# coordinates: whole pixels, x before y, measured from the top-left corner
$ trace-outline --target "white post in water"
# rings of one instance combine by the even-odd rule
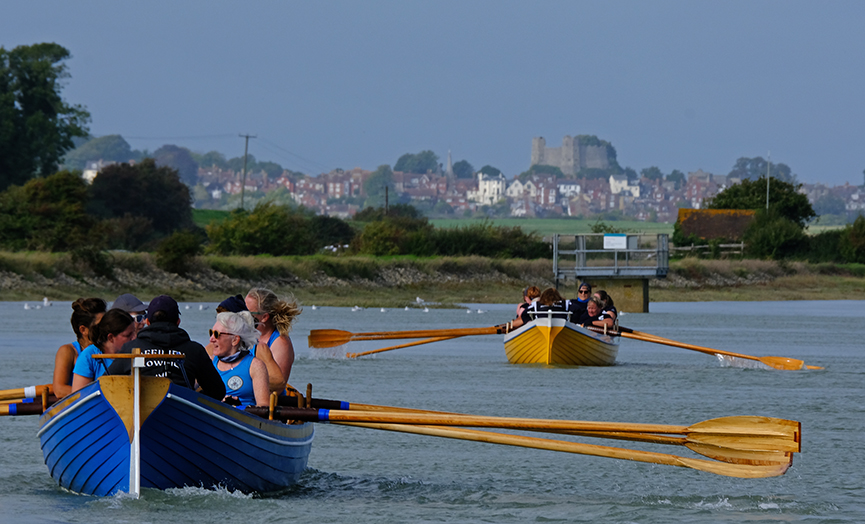
[[[133,436],[130,449],[129,493],[137,499],[140,495],[140,372],[140,368],[145,367],[145,359],[142,357],[134,357],[132,363],[133,389]],[[135,353],[139,352],[136,348]]]

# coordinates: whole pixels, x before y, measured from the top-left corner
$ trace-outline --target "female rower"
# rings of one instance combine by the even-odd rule
[[[523,293],[523,301],[517,308],[516,317],[520,317],[523,311],[527,308],[533,303],[539,300],[541,292],[537,286],[532,286],[524,288]]]
[[[250,405],[267,405],[269,393],[267,369],[263,362],[252,355],[248,349],[256,345],[259,333],[253,326],[250,316],[249,312],[234,313],[230,312],[217,313],[217,320],[210,332],[210,342],[213,347],[213,362],[226,387],[226,398],[232,397],[237,399],[243,408]]]
[[[90,345],[91,325],[99,321],[105,312],[107,306],[105,301],[100,298],[80,298],[72,303],[73,312],[71,318],[71,323],[76,336],[76,341],[69,344],[65,344],[59,348],[56,354],[53,381],[53,394],[58,398],[66,397],[72,390],[73,369],[76,359],[83,349]]]
[[[598,298],[601,302],[604,315],[610,318],[614,321],[616,320],[618,313],[611,296],[603,290],[598,290],[592,295]]]
[[[528,311],[536,311],[538,312],[551,310],[556,311],[564,311],[564,299],[558,291],[554,288],[548,288],[541,293],[539,298],[523,310],[520,316],[509,322],[501,326],[507,332],[520,327],[530,322],[532,319]]]
[[[112,361],[111,359],[94,359],[90,357],[95,354],[114,354],[119,352],[123,344],[135,338],[135,322],[127,312],[117,309],[111,309],[102,317],[100,321],[92,326],[90,336],[92,344],[85,348],[77,358],[73,369],[72,392],[79,390],[105,374]]]
[[[259,341],[264,342],[270,349],[277,364],[282,372],[284,380],[288,382],[295,355],[289,335],[292,325],[296,318],[302,311],[293,296],[286,300],[280,299],[274,292],[264,288],[252,288],[245,298],[245,303],[256,322],[256,326],[260,334]]]
[[[264,363],[267,369],[269,380],[269,387],[270,391],[285,392],[286,381],[283,377],[283,373],[281,369],[274,359],[273,355],[270,348],[266,342],[259,341],[255,346],[250,348],[250,353]],[[237,313],[244,312],[249,312],[243,296],[238,294],[227,298],[220,303],[216,308],[216,313],[229,312]],[[213,357],[213,343],[208,343],[205,349],[212,360]],[[249,320],[251,327],[255,328],[255,322],[251,314],[242,316]]]
[[[602,309],[602,302],[598,297],[594,296],[588,300],[586,312],[583,315],[578,323],[584,327],[594,326],[597,327],[602,327],[606,326],[608,329],[613,328],[614,320],[607,315]]]

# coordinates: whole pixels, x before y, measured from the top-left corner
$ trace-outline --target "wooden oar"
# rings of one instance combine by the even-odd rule
[[[13,400],[25,398],[35,398],[41,395],[41,389],[48,388],[49,392],[53,393],[53,384],[45,384],[43,385],[39,385],[22,388],[17,388],[4,390],[0,390],[0,400]]]
[[[760,357],[726,351],[700,346],[685,343],[646,333],[641,332],[620,326],[617,331],[608,331],[607,334],[618,335],[628,338],[686,349],[714,355],[721,355],[749,360],[758,361],[766,365],[777,369],[786,370],[823,369],[821,366],[810,366],[805,364],[802,360],[785,357],[778,357],[774,356]],[[603,332],[601,328],[593,327],[588,327],[591,331]]]
[[[674,455],[563,441],[466,429],[447,428],[434,426],[375,423],[337,422],[337,424],[416,434],[507,445],[620,459],[690,468],[720,475],[742,478],[763,478],[783,475],[789,467],[789,462],[764,465],[735,464],[682,457]]]
[[[327,348],[342,345],[351,341],[420,338],[443,337],[451,337],[496,334],[503,334],[505,329],[494,326],[493,327],[477,328],[418,330],[355,333],[333,329],[320,329],[312,330],[308,337],[308,344],[310,348]]]
[[[795,421],[759,416],[735,416],[712,419],[688,426],[655,424],[523,418],[486,416],[452,413],[366,411],[281,407],[276,408],[274,416],[283,420],[302,420],[318,422],[379,422],[386,423],[499,428],[519,430],[549,430],[671,434],[686,435],[699,434],[724,435],[735,438],[766,437],[791,441],[789,451],[798,451],[800,446],[801,424]]]
[[[354,358],[388,351],[398,349],[430,343],[457,338],[460,336],[444,336],[442,337],[435,337],[409,343],[389,347],[358,353],[347,353],[346,358]]]
[[[45,407],[41,399],[32,399],[28,398],[16,403],[0,404],[0,416],[42,415]]]
[[[739,416],[707,420],[683,429],[679,426],[663,426],[665,434],[626,431],[632,425],[617,425],[618,431],[596,431],[554,430],[539,428],[520,428],[531,431],[569,434],[590,437],[684,446],[695,452],[714,459],[733,463],[754,464],[771,464],[790,461],[789,453],[800,451],[799,423],[793,421],[747,416]],[[446,415],[462,415],[459,413],[427,410],[313,398],[310,405],[317,409],[362,411]],[[774,428],[777,432],[784,433],[784,437],[759,436],[765,432],[766,421],[780,425]],[[259,409],[263,411],[257,415],[265,416],[263,408],[250,408],[246,411]],[[295,405],[286,401],[283,405]],[[669,436],[677,433],[685,436]],[[729,434],[734,427],[737,432]]]

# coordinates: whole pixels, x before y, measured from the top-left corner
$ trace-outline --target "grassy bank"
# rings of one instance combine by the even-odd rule
[[[70,300],[83,296],[98,296],[111,300],[122,292],[131,292],[146,298],[163,293],[171,294],[180,300],[217,301],[230,294],[242,293],[254,286],[265,286],[282,293],[292,292],[305,304],[372,307],[417,307],[416,297],[444,305],[467,302],[482,303],[515,303],[520,297],[520,289],[530,284],[546,287],[552,285],[552,262],[548,260],[491,259],[478,257],[432,258],[395,257],[391,258],[316,256],[308,257],[200,257],[189,275],[170,274],[157,268],[151,255],[146,253],[111,253],[108,274],[97,274],[87,262],[65,254],[29,253],[0,253],[0,300],[39,300],[46,296],[54,300]],[[723,261],[686,259],[672,262],[668,278],[650,281],[650,301],[673,301],[839,299],[865,300],[865,265],[782,263],[755,260]],[[574,295],[575,283],[570,281],[559,287],[567,297]]]

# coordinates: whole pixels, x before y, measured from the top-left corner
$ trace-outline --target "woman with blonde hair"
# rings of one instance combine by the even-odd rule
[[[274,359],[283,373],[284,380],[288,382],[295,355],[292,343],[288,335],[296,318],[302,311],[295,298],[291,296],[287,299],[281,299],[271,290],[264,288],[252,288],[245,298],[245,303],[256,322],[256,326],[260,334],[259,341],[265,343],[270,349]]]
[[[226,398],[232,397],[237,399],[243,408],[250,405],[267,405],[269,394],[267,369],[264,363],[249,352],[257,344],[259,332],[253,327],[249,312],[244,311],[239,313],[226,312],[218,313],[216,321],[209,333],[213,351],[213,363],[226,386]]]

